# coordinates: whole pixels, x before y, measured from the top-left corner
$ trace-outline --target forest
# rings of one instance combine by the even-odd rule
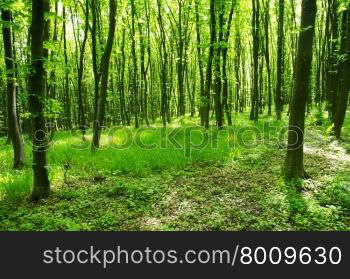
[[[203,231],[346,231],[350,230],[350,0],[0,0],[0,231],[123,231],[168,230]]]

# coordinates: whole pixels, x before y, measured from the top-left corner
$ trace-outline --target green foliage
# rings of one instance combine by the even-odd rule
[[[46,118],[51,120],[54,119],[58,119],[63,112],[62,104],[57,100],[53,99],[48,99],[46,103],[45,116]]]
[[[342,212],[347,216],[350,216],[350,174],[347,170],[339,175],[336,176],[330,184],[326,187],[319,193],[320,203],[325,206],[334,209],[338,209]]]
[[[13,171],[0,175],[0,199],[6,198],[7,200],[14,201],[19,201],[27,197],[31,193],[32,189],[32,182],[33,180],[31,171],[28,170],[24,173],[16,171]]]
[[[191,132],[189,141],[185,130],[200,123],[198,118],[179,117],[168,124],[167,135],[176,134],[165,146],[162,141],[162,129],[158,118],[162,107],[161,88],[166,87],[169,114],[173,119],[178,111],[179,98],[177,90],[180,76],[184,78],[185,110],[191,103],[197,116],[199,106],[209,104],[214,115],[213,103],[214,91],[209,92],[210,100],[200,97],[199,61],[202,65],[206,79],[210,44],[210,18],[209,1],[160,1],[161,7],[157,6],[157,1],[135,0],[136,29],[132,31],[130,1],[124,0],[118,1],[117,31],[110,66],[105,121],[107,127],[114,120],[122,118],[121,105],[123,88],[127,113],[133,123],[137,111],[141,125],[145,125],[145,100],[148,114],[153,129],[138,135],[141,144],[157,148],[141,148],[134,139],[127,148],[112,148],[127,142],[122,134],[103,132],[101,140],[102,149],[91,155],[91,129],[87,133],[87,141],[82,143],[81,136],[61,131],[70,129],[65,121],[71,120],[73,126],[79,126],[80,113],[77,81],[78,70],[83,70],[82,83],[82,95],[87,125],[93,121],[95,96],[94,83],[101,69],[101,61],[108,32],[108,0],[96,1],[96,48],[94,52],[92,4],[87,19],[85,1],[64,0],[59,2],[57,13],[51,0],[51,11],[45,14],[45,20],[50,22],[48,40],[43,43],[49,55],[43,59],[45,71],[47,94],[39,100],[45,107],[45,116],[49,122],[54,120],[61,130],[56,133],[48,157],[50,176],[53,192],[50,199],[33,204],[26,199],[31,192],[32,178],[30,141],[25,137],[27,164],[23,172],[12,171],[12,151],[3,138],[0,139],[0,230],[249,230],[349,230],[349,173],[338,171],[350,166],[338,158],[349,159],[349,119],[344,126],[344,141],[332,150],[331,133],[333,126],[325,118],[322,105],[316,113],[311,112],[307,119],[306,149],[305,164],[313,179],[306,181],[284,181],[281,172],[286,149],[281,130],[287,125],[286,116],[280,122],[266,115],[267,89],[267,49],[269,53],[273,92],[275,91],[276,47],[278,10],[273,1],[261,1],[259,20],[259,79],[261,98],[265,110],[261,116],[262,122],[249,123],[247,113],[234,114],[234,127],[219,130],[212,126],[206,134],[197,130]],[[252,0],[233,1],[216,0],[216,34],[220,36],[220,20],[226,21],[232,3],[236,4],[228,42],[222,42],[217,37],[213,48],[228,48],[227,64],[230,110],[243,103],[244,110],[248,109],[252,83],[250,79],[253,72],[250,56],[253,48],[252,35]],[[18,113],[23,121],[37,116],[28,112],[28,87],[28,76],[31,72],[30,41],[28,37],[31,20],[31,1],[13,0],[1,0],[0,8],[11,10],[13,17],[12,27],[16,53],[16,81],[18,85]],[[319,5],[314,52],[313,80],[319,79],[321,87],[328,89],[328,70],[335,73],[348,56],[339,53],[341,35],[326,37],[331,34],[332,22],[325,22],[336,16],[326,14],[332,10],[326,0]],[[285,2],[285,37],[283,87],[286,108],[290,100],[293,87],[299,28],[301,0]],[[5,73],[2,46],[0,52],[0,90],[5,89]],[[311,84],[310,110],[316,93],[328,99],[328,92]],[[223,73],[216,73],[223,63],[214,57],[214,75],[223,80]],[[339,15],[349,6],[349,0],[340,0]],[[87,38],[83,61],[83,69],[79,69],[82,55],[84,34]],[[63,46],[63,21],[66,25],[66,50]],[[147,67],[145,81],[141,68],[142,57]],[[196,28],[195,2],[198,6],[198,34]],[[137,135],[136,129],[127,128],[133,138]],[[222,20],[219,15],[221,4],[225,4]],[[163,17],[163,27],[159,22],[158,7]],[[162,67],[161,61],[166,55],[168,64]],[[0,128],[6,125],[1,112]],[[62,14],[64,5],[66,13],[65,23]],[[201,42],[197,43],[197,34],[201,36]],[[86,18],[89,25],[85,34]],[[177,75],[182,65],[184,72]],[[160,47],[163,38],[166,44]],[[132,84],[134,76],[137,84]]]
[[[81,139],[67,133],[57,132],[53,146],[49,153],[50,170],[53,189],[51,198],[34,205],[24,199],[31,190],[32,179],[30,167],[26,168],[25,173],[18,173],[11,170],[11,159],[9,146],[0,152],[1,169],[0,188],[0,230],[164,230],[348,230],[350,226],[349,174],[346,170],[335,176],[326,159],[316,153],[306,155],[306,166],[313,178],[311,182],[295,181],[284,181],[281,170],[285,151],[275,144],[279,137],[278,131],[284,124],[267,117],[263,121],[253,125],[261,130],[269,122],[269,127],[260,138],[247,134],[247,139],[253,143],[269,134],[273,144],[266,142],[259,145],[234,146],[235,137],[229,136],[227,130],[220,132],[211,130],[210,137],[216,139],[217,149],[209,148],[201,150],[193,150],[191,157],[186,157],[183,149],[177,149],[171,143],[164,149],[143,150],[134,145],[124,150],[104,149],[91,156],[88,142],[86,150],[71,149],[71,145],[81,144]],[[315,119],[311,116],[307,122],[314,136],[307,138],[307,145],[320,145],[318,137],[324,135],[328,124],[325,118],[323,127],[313,128]],[[145,144],[159,143],[160,128],[144,133],[142,139]],[[64,183],[64,163],[70,162],[68,184]],[[248,125],[247,116],[237,116],[237,122]],[[176,138],[180,144],[184,144],[184,133],[179,133]],[[201,139],[200,134],[194,133],[193,143],[199,143]],[[191,125],[192,119],[184,118],[180,121],[185,125]],[[311,187],[308,183],[317,184],[316,188]],[[102,142],[106,144],[106,136]],[[27,148],[27,155],[31,154]]]

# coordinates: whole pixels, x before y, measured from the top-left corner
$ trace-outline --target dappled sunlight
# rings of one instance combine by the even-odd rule
[[[340,145],[337,141],[334,141],[330,144],[326,146],[328,147],[322,147],[318,148],[307,144],[304,147],[304,151],[306,154],[315,155],[321,156],[340,165],[344,167],[346,164],[350,162],[350,155],[345,148]]]

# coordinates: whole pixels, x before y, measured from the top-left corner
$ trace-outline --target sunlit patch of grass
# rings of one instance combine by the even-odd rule
[[[25,170],[24,172],[16,171],[11,171],[1,175],[0,178],[0,201],[5,198],[11,201],[18,201],[28,196],[32,189],[32,183],[33,179],[32,174],[30,170]]]

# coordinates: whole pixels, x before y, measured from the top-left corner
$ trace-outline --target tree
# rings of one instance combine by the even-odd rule
[[[326,95],[328,115],[330,120],[332,120],[334,116],[335,106],[337,96],[338,76],[338,63],[337,59],[338,53],[338,37],[339,33],[338,22],[338,9],[339,5],[338,0],[331,0],[328,5],[327,20],[327,34],[328,56],[326,62]]]
[[[270,38],[269,34],[270,22],[270,0],[265,1],[265,17],[264,21],[265,33],[265,53],[266,67],[267,73],[268,101],[268,115],[272,115],[272,87],[271,72],[270,51],[270,44],[269,42]]]
[[[70,92],[69,87],[70,89],[69,66],[68,62],[67,43],[67,30],[66,25],[67,21],[66,14],[66,8],[67,7],[63,6],[63,43],[64,53],[65,73],[65,83],[64,81],[65,89],[65,95],[64,93],[65,99],[64,103],[65,105],[65,125],[67,129],[71,129],[72,128],[71,119],[71,103]]]
[[[210,3],[210,44],[208,58],[206,73],[205,92],[205,98],[203,104],[204,124],[207,129],[209,128],[209,124],[210,103],[210,95],[212,83],[212,79],[213,61],[215,53],[216,31],[216,15],[215,13],[216,9],[215,0],[211,0]]]
[[[45,103],[45,81],[44,58],[44,35],[45,21],[44,16],[45,0],[33,0],[32,5],[31,43],[31,67],[29,75],[29,106],[32,122],[33,160],[34,182],[34,189],[31,197],[35,200],[47,197],[50,192],[50,184],[48,176],[47,161],[47,132],[46,121],[44,113]]]
[[[200,79],[200,111],[201,125],[204,126],[205,124],[205,114],[204,116],[205,108],[204,103],[206,98],[205,91],[204,67],[202,51],[202,47],[201,30],[200,18],[199,9],[199,0],[195,0],[195,10],[196,30],[197,56],[198,64]]]
[[[316,10],[317,12],[316,0],[303,0],[302,4],[301,27],[299,36],[298,49],[296,64],[296,69],[294,85],[294,90],[290,110],[290,114],[288,140],[288,147],[285,165],[285,170],[288,177],[302,178],[308,176],[304,170],[303,157],[304,159],[304,139],[306,106],[310,90],[310,76],[313,53],[313,42],[315,26]]]
[[[82,130],[83,137],[83,141],[87,140],[86,139],[85,136],[87,127],[85,111],[83,87],[84,65],[85,54],[88,37],[89,19],[89,2],[90,1],[86,0],[85,11],[84,9],[85,20],[85,24],[84,35],[83,40],[81,44],[80,51],[79,62],[77,68],[78,68],[77,85],[78,101],[79,111],[78,116],[81,132]]]
[[[222,70],[223,86],[222,90],[223,98],[222,104],[225,112],[229,127],[230,126],[232,125],[231,109],[231,105],[229,103],[229,89],[228,78],[227,67],[228,59],[229,42],[231,31],[231,27],[235,8],[237,4],[237,0],[232,0],[231,6],[228,18],[226,25],[226,29],[224,33],[222,52]]]
[[[90,29],[91,33],[91,42],[92,40],[91,46],[93,70],[94,78],[94,119],[98,118],[96,114],[98,109],[97,106],[98,106],[99,88],[101,76],[101,72],[99,66],[99,61],[98,63],[99,57],[99,53],[97,37],[98,27],[98,16],[97,18],[98,10],[98,5],[96,1],[97,0],[91,0],[92,23],[92,25]]]
[[[136,11],[135,0],[130,0],[131,8],[131,43],[132,63],[133,67],[132,72],[132,92],[133,98],[132,96],[134,114],[135,128],[139,128],[139,96],[138,91],[139,93],[138,76],[138,68],[137,66],[138,62],[136,50],[136,36],[135,23]]]
[[[260,26],[260,21],[259,17],[260,13],[260,5],[259,0],[252,0],[253,11],[252,18],[253,41],[253,80],[252,91],[250,120],[258,121],[259,113],[259,60],[260,40],[259,36]]]
[[[213,88],[214,94],[214,98],[216,122],[217,127],[220,129],[223,127],[223,121],[222,98],[222,87],[221,74],[222,76],[221,67],[221,59],[222,49],[224,26],[224,19],[225,5],[223,1],[219,1],[221,2],[216,3],[216,10],[218,14],[218,31],[219,29],[218,35],[216,39],[215,51],[214,56],[214,84]]]
[[[21,169],[24,165],[24,149],[22,136],[19,125],[17,114],[16,81],[14,60],[13,47],[12,36],[11,19],[12,15],[10,10],[1,10],[1,18],[3,22],[2,28],[4,49],[5,59],[6,75],[7,77],[6,81],[7,87],[7,102],[8,124],[8,132],[13,146],[14,156],[14,169]]]
[[[284,61],[284,43],[285,39],[284,32],[284,0],[279,0],[279,9],[278,32],[278,47],[277,68],[277,72],[276,95],[275,102],[277,119],[280,120],[282,116],[281,116],[283,109],[283,83]]]
[[[108,79],[110,59],[114,42],[115,33],[116,25],[116,9],[117,9],[115,0],[109,0],[109,13],[110,11],[109,20],[109,29],[107,41],[105,50],[102,58],[101,65],[101,85],[100,92],[98,98],[97,106],[96,119],[94,123],[93,137],[92,144],[92,150],[94,151],[99,148],[100,144],[100,140],[102,128],[104,124],[105,112],[108,84]]]
[[[336,104],[335,114],[333,119],[334,127],[334,131],[337,138],[340,139],[342,127],[344,123],[349,98],[350,86],[350,24],[350,4],[348,4],[347,9],[343,13],[343,21],[341,33],[342,33],[341,61],[340,72],[339,86],[338,93],[339,98]]]
[[[161,107],[160,112],[162,120],[163,126],[166,127],[169,112],[168,103],[168,88],[167,90],[168,84],[168,54],[166,44],[166,33],[164,25],[164,22],[162,14],[162,0],[157,0],[158,14],[157,20],[159,25],[160,35],[159,55],[160,57],[160,70],[159,72],[161,88],[160,87],[161,94],[160,99],[160,105]]]

